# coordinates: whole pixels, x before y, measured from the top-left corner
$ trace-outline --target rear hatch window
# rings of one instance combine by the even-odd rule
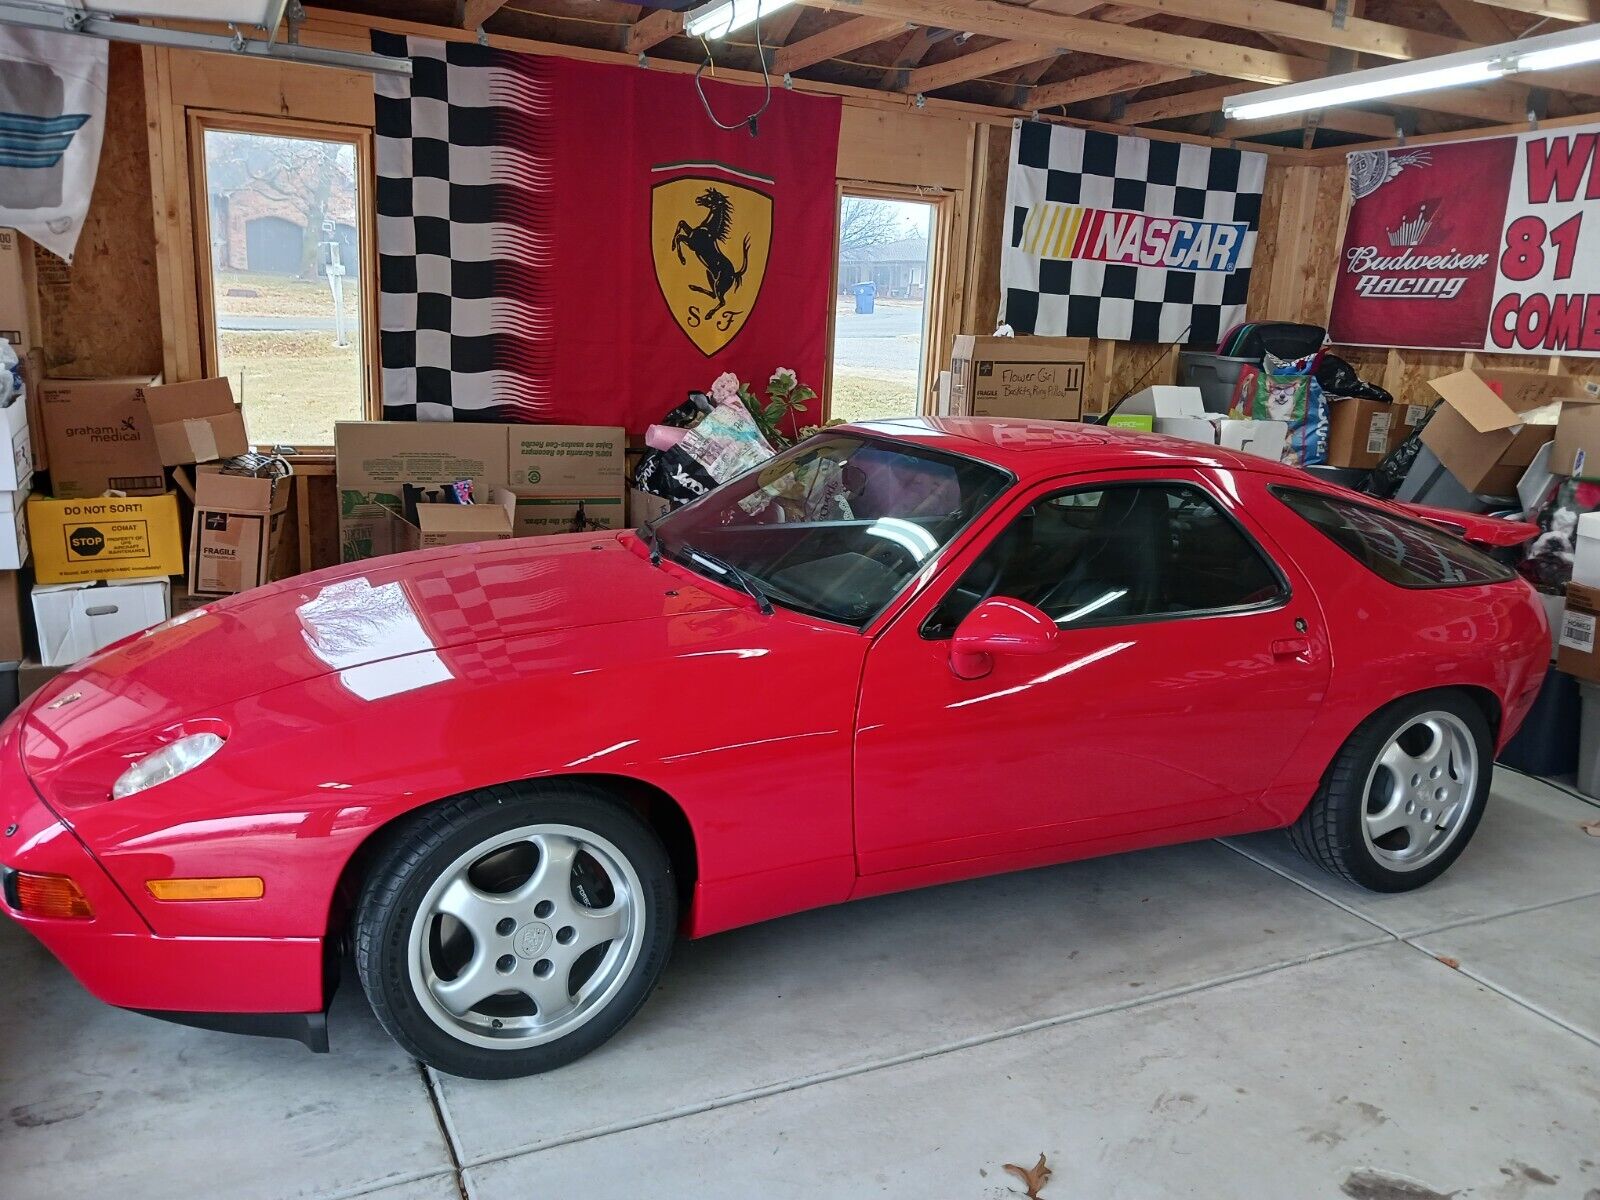
[[[1274,487],[1273,492],[1285,504],[1375,574],[1393,584],[1415,589],[1470,586],[1509,581],[1515,574],[1493,558],[1440,529],[1369,506],[1321,493]]]

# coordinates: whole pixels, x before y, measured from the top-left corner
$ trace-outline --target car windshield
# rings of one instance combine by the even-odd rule
[[[821,434],[793,448],[657,523],[654,530],[662,553],[680,564],[780,605],[849,625],[862,626],[881,612],[912,577],[1012,481],[1006,473],[990,465],[897,442],[848,434]]]

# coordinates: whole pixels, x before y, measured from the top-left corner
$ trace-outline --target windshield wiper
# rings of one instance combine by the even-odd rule
[[[662,554],[659,537],[655,529],[655,521],[645,521],[637,531],[646,543],[649,550],[649,557],[652,567],[659,567],[661,562]]]
[[[741,587],[756,601],[759,611],[764,615],[772,615],[774,611],[772,603],[759,583],[750,574],[712,554],[694,548],[686,543],[679,543],[679,550],[683,555],[697,559],[708,567],[726,576]]]

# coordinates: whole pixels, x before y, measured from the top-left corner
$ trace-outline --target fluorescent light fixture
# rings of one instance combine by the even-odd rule
[[[756,22],[759,18],[791,5],[796,0],[713,0],[689,11],[685,17],[685,33],[695,37],[722,37]]]
[[[1600,61],[1600,25],[1588,25],[1560,32],[1442,56],[1402,63],[1228,97],[1223,101],[1223,114],[1231,119],[1249,120],[1402,96],[1425,91],[1489,82],[1504,76]]]

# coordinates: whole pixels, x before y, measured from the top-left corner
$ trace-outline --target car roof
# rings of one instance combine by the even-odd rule
[[[852,430],[979,459],[1008,470],[1020,480],[1071,472],[1138,468],[1195,467],[1251,471],[1293,479],[1295,471],[1259,456],[1159,434],[1076,422],[992,417],[911,417],[856,422],[836,428],[840,431]]]

